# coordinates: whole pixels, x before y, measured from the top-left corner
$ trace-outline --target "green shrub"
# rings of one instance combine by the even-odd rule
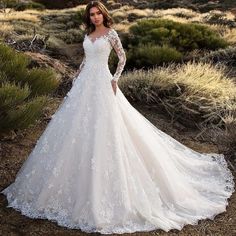
[[[27,9],[28,9],[44,10],[45,8],[45,6],[39,3],[35,2],[19,2],[19,4],[18,2],[14,8],[15,10],[19,11],[23,11]]]
[[[57,57],[57,58],[61,56],[66,56],[66,49],[65,51],[66,45],[64,41],[54,36],[52,36],[52,38],[51,36],[47,42],[46,41],[46,46],[47,54],[53,57]]]
[[[57,87],[58,83],[56,79],[55,81],[55,72],[50,69],[34,68],[30,70],[29,70],[27,74],[25,82],[26,81],[29,85],[31,90],[31,94],[35,96],[38,95],[45,95],[49,93],[54,90]]]
[[[0,129],[5,131],[17,128],[24,128],[35,122],[36,119],[40,116],[47,101],[47,96],[57,88],[58,82],[55,77],[55,73],[49,69],[42,69],[38,68],[28,69],[30,61],[23,53],[17,53],[11,48],[5,45],[0,44],[0,117]]]
[[[23,102],[30,94],[30,90],[28,85],[27,84],[23,87],[20,86],[14,83],[5,82],[1,84],[0,91],[0,106],[2,110],[13,108],[17,105]]]
[[[135,47],[129,50],[127,56],[127,67],[134,67],[136,68],[149,67],[161,65],[164,63],[173,62],[178,62],[182,59],[182,54],[175,49],[165,45],[161,46],[157,46],[149,44],[145,45],[140,44],[138,48]]]
[[[7,76],[7,80],[10,81],[15,81],[19,82],[23,80],[25,78],[26,74],[26,68],[29,63],[29,59],[24,55],[20,53],[16,53],[9,47],[0,44],[0,70],[6,74]]]
[[[18,11],[23,11],[27,9],[31,9],[44,10],[45,8],[45,6],[39,3],[31,1],[26,2],[22,2],[18,0],[0,0],[0,8],[13,8]]]
[[[77,21],[77,24],[82,24],[83,22],[83,16],[85,12],[84,8],[83,10],[82,8],[81,10],[77,12],[77,14],[73,17],[75,18],[73,18],[76,23]]]
[[[0,114],[1,122],[0,126],[0,130],[7,131],[7,130],[27,128],[30,124],[33,124],[42,113],[42,111],[45,106],[47,101],[47,97],[43,96],[41,97],[37,97],[31,100],[25,102],[13,109],[9,109],[6,113]]]
[[[128,51],[127,67],[131,68],[134,67],[136,68],[149,67],[171,62],[179,62],[184,57],[195,50],[215,50],[220,48],[224,48],[229,45],[224,39],[219,36],[219,34],[208,27],[204,25],[192,23],[181,23],[163,19],[146,19],[144,20],[140,20],[129,28],[130,34],[128,35],[124,35],[123,45]]]
[[[196,49],[207,49],[214,50],[220,48],[224,48],[227,46],[227,42],[223,39],[222,39],[218,33],[212,30],[208,26],[192,23],[183,23],[175,22],[170,20],[162,19],[150,19],[146,20],[140,20],[134,25],[130,27],[130,32],[133,36],[129,42],[134,45],[150,43],[155,44],[162,45],[167,44],[172,47],[174,47],[178,50],[183,52],[187,50],[190,51]]]
[[[59,33],[55,35],[58,38],[64,41],[65,43],[70,44],[75,43],[79,43],[83,41],[83,31],[78,29],[69,29],[69,30],[62,32]]]
[[[13,8],[17,5],[18,1],[16,0],[0,0],[0,8]]]
[[[32,37],[32,34],[34,34],[34,29],[38,34],[42,34],[44,33],[44,29],[38,24],[34,22],[19,20],[14,20],[12,23],[12,24],[14,28],[14,32],[18,35],[28,35]]]

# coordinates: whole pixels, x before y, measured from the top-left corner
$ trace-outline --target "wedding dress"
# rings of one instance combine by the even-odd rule
[[[160,229],[167,231],[174,229],[181,230],[185,224],[197,224],[200,219],[213,219],[216,215],[225,211],[228,204],[228,199],[234,191],[234,184],[233,177],[222,154],[210,153],[199,153],[185,146],[156,127],[150,122],[130,104],[117,85],[116,95],[111,86],[111,79],[118,81],[126,61],[125,54],[117,32],[111,28],[108,33],[93,40],[90,36],[86,35],[83,42],[85,57],[80,66],[81,71],[74,82],[72,87],[54,115],[32,151],[18,173],[14,182],[1,192],[7,196],[9,205],[30,218],[42,218],[54,221],[59,225],[88,232],[99,232],[103,234],[122,233]],[[110,73],[108,65],[109,55],[113,47],[120,59],[114,76]]]

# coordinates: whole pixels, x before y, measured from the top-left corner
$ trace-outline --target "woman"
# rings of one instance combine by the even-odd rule
[[[181,230],[185,224],[197,224],[198,220],[208,218],[213,219],[218,214],[226,210],[227,200],[234,191],[233,176],[228,168],[223,155],[212,153],[199,153],[185,146],[158,129],[131,105],[120,90],[117,84],[126,60],[125,54],[117,32],[110,26],[112,22],[107,10],[103,4],[97,1],[93,1],[87,5],[85,13],[85,22],[88,33],[85,37],[83,43],[85,55],[72,87],[66,98],[60,106],[17,175],[15,182],[1,192],[7,196],[9,206],[32,218],[43,218],[55,221],[60,225],[88,232],[99,232],[103,234],[132,232],[159,229],[166,231],[173,229]],[[112,48],[116,51],[119,61],[114,77],[110,72],[108,66],[108,59]]]

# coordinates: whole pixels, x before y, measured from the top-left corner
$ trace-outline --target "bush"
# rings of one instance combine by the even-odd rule
[[[234,27],[236,26],[235,17],[231,18],[232,19],[228,18],[228,17],[226,12],[216,11],[210,11],[205,17],[205,22],[207,22],[209,24],[213,24],[224,25]]]
[[[17,4],[18,1],[16,0],[1,0],[0,3],[0,8],[14,8]]]
[[[53,71],[49,69],[40,69],[38,68],[28,69],[30,61],[26,56],[21,53],[17,53],[10,47],[0,44],[0,84],[0,130],[5,131],[17,128],[25,128],[34,122],[40,116],[47,101],[47,96],[57,88],[58,82]]]
[[[15,0],[1,0],[0,3],[0,7],[3,8],[13,8],[18,11],[23,11],[27,9],[31,9],[44,10],[45,8],[45,6],[39,3],[35,2],[27,1],[29,2],[22,2]]]
[[[33,68],[33,69],[26,71],[28,72],[26,78],[25,77],[25,82],[29,84],[31,91],[31,95],[35,96],[44,95],[48,94],[56,88],[58,84],[58,82],[59,81],[55,80],[55,76],[54,72],[50,69]]]
[[[63,40],[60,39],[54,36],[52,36],[52,38],[51,36],[47,42],[46,41],[46,46],[47,54],[53,57],[57,57],[57,59],[59,55],[59,57],[64,56],[62,57],[66,56],[66,49],[65,51],[66,45]]]
[[[157,65],[162,65],[163,63],[172,62],[178,62],[182,59],[182,54],[175,49],[165,45],[163,46],[157,46],[149,44],[145,45],[141,45],[140,44],[138,48],[133,48],[128,51],[127,58],[127,66],[132,68],[133,67],[138,68],[147,67],[151,67]]]
[[[214,50],[220,48],[224,48],[228,45],[226,41],[220,37],[218,33],[212,30],[208,27],[204,25],[197,24],[191,23],[183,23],[175,22],[170,20],[162,19],[151,19],[147,20],[141,20],[137,22],[137,24],[130,26],[130,32],[133,36],[130,43],[134,45],[150,43],[155,44],[162,45],[167,44],[172,47],[174,47],[178,50],[183,52],[187,50],[190,51],[196,49],[207,49]]]
[[[45,105],[46,105],[47,99],[47,98],[43,96],[41,97],[37,97],[31,100],[27,101],[26,101],[20,105],[19,106],[18,104],[16,108],[10,108],[7,112],[5,111],[1,112],[0,116],[1,120],[0,130],[5,131],[6,131],[14,129],[18,129],[27,128],[31,123],[32,125],[42,113],[42,111]]]
[[[14,8],[15,10],[19,11],[23,11],[27,9],[28,9],[44,10],[45,8],[45,6],[39,3],[35,2],[20,2],[16,4]]]
[[[77,25],[79,25],[83,23],[83,16],[85,12],[84,8],[83,10],[82,8],[81,10],[77,12],[77,13],[72,19],[73,21],[77,23]]]
[[[127,67],[131,68],[133,67],[137,68],[150,67],[157,65],[162,65],[163,63],[174,62],[179,62],[184,57],[195,50],[215,50],[219,48],[224,48],[229,45],[224,39],[220,37],[218,33],[204,25],[189,23],[180,23],[165,19],[147,19],[143,20],[140,20],[129,28],[130,34],[124,36],[123,45],[128,51]]]
[[[122,21],[127,19],[127,13],[123,11],[115,11],[112,15],[112,17],[115,23],[120,23]]]
[[[67,31],[56,34],[56,37],[64,41],[65,43],[70,44],[75,43],[79,43],[83,41],[83,32],[82,30],[74,29],[70,29]]]
[[[236,67],[236,47],[231,46],[224,49],[218,49],[220,50],[210,52],[206,54],[199,59],[202,62],[207,62],[222,63],[225,65],[232,67]]]
[[[86,4],[90,2],[89,0],[69,0],[71,1],[65,0],[55,0],[51,1],[45,0],[34,0],[34,1],[42,4],[47,7],[45,8],[54,9],[62,9],[70,7],[72,7],[82,4]]]

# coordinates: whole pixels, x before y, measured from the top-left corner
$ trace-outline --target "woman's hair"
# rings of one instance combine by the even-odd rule
[[[90,10],[93,6],[94,7],[98,8],[101,12],[103,16],[104,21],[103,22],[104,26],[108,27],[109,29],[113,22],[113,21],[107,9],[102,2],[98,1],[91,1],[91,2],[87,4],[83,18],[84,23],[87,34],[89,34],[95,30],[95,26],[94,25],[90,20]]]

